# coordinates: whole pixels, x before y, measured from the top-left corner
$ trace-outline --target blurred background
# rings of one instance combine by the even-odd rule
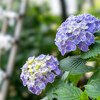
[[[45,96],[45,95],[44,91],[40,96],[37,96],[33,94],[28,91],[27,87],[24,87],[21,80],[20,79],[21,68],[24,64],[28,57],[33,56],[37,56],[41,54],[49,54],[54,56],[58,58],[58,60],[60,60],[65,57],[69,55],[76,55],[78,54],[78,50],[67,54],[63,57],[58,50],[58,49],[55,44],[54,40],[57,32],[57,29],[62,22],[70,15],[73,14],[75,15],[85,13],[89,13],[97,17],[98,18],[100,18],[100,0],[27,0],[27,5],[24,17],[23,26],[21,32],[21,37],[19,43],[18,50],[15,61],[13,74],[11,78],[11,81],[9,87],[7,98],[7,100],[39,100]],[[1,55],[0,58],[0,68],[1,68],[5,71],[7,66],[10,50]],[[8,28],[7,33],[9,33],[13,38],[16,23],[15,21],[10,19],[8,23]],[[20,0],[14,0],[13,6],[12,9],[14,11],[19,12]],[[0,12],[6,9],[6,6],[9,2],[9,0],[2,0],[2,5],[0,5]],[[1,29],[4,18],[0,16],[0,31]],[[100,66],[100,62],[98,61],[96,62],[97,66],[99,64]],[[2,86],[2,84],[0,84],[0,89]]]

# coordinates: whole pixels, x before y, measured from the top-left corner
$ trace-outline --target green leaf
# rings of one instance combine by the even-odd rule
[[[49,100],[47,96],[41,99],[42,100]]]
[[[66,87],[63,86],[61,87],[54,92],[59,96],[60,100],[80,100],[80,97],[82,92],[79,88],[72,86],[64,86]]]
[[[70,82],[73,82],[73,86],[77,86],[78,81],[79,83],[80,78],[82,75],[83,74],[79,75],[70,75],[69,78]]]
[[[100,36],[100,31],[98,31],[94,33],[94,36]]]
[[[85,85],[85,89],[87,93],[89,96],[89,97],[94,98],[98,98],[96,97],[100,96],[100,79],[96,79],[98,80],[92,80],[89,84]]]
[[[81,95],[81,100],[89,100],[88,96],[85,90]]]
[[[85,65],[80,65],[82,66],[78,66],[76,70],[72,70],[72,72],[70,72],[74,75],[78,75],[76,74],[80,75],[78,74],[83,74],[87,72],[97,71],[98,70],[94,67],[87,66]]]
[[[65,71],[65,72],[62,77],[62,80],[67,80],[70,75],[70,72],[69,71]]]
[[[88,72],[93,71],[96,69],[93,67],[87,66],[85,65],[86,59],[82,59],[80,55],[78,56],[71,56],[70,58],[70,56],[60,61],[60,69],[63,71],[71,71],[71,74],[75,75],[80,74],[82,74]]]
[[[100,96],[99,97],[98,95],[97,100],[100,100]]]
[[[47,96],[50,100],[53,100],[53,98],[57,98],[59,100],[58,95],[57,96],[54,92],[58,89],[60,88],[58,87],[62,87],[66,85],[65,84],[63,80],[59,79],[55,79],[54,83],[50,84],[52,83],[49,83],[47,84],[45,92]]]
[[[92,75],[88,81],[89,84],[92,80],[95,80],[100,79],[100,71],[96,71],[98,72],[94,72],[94,74]]]
[[[85,63],[86,60],[85,60],[80,57],[80,55],[76,56],[70,56],[66,58],[64,58],[64,59],[60,61],[60,69],[62,70],[71,71],[74,67],[74,69],[78,66],[84,63]],[[69,67],[68,68],[68,66],[69,66]]]
[[[100,55],[100,44],[96,43],[94,45],[93,43],[90,47],[90,50],[87,52],[82,52],[81,55],[82,58],[85,59],[97,56],[99,53]]]
[[[100,44],[100,40],[95,40],[95,42]]]

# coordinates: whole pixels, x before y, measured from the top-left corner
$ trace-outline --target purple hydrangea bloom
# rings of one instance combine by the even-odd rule
[[[58,68],[59,63],[57,59],[52,56],[46,55],[41,54],[40,56],[36,57],[32,56],[34,57],[29,57],[28,59],[22,68],[22,70],[21,77],[20,75],[22,82],[23,80],[23,85],[28,87],[29,91],[30,91],[34,94],[38,95],[41,94],[42,91],[46,86],[48,82],[53,83],[55,78],[55,76],[60,75],[61,72],[60,71]]]
[[[55,42],[56,46],[57,45],[59,49],[59,52],[60,50],[62,55],[63,55],[67,52],[74,51],[76,50],[76,46],[77,47],[81,50],[85,52],[88,51],[88,47],[93,43],[94,43],[94,35],[95,31],[96,31],[100,30],[100,20],[96,18],[92,15],[88,14],[80,14],[82,15],[74,16],[72,15],[67,18],[61,25],[58,29],[58,31],[56,35]]]

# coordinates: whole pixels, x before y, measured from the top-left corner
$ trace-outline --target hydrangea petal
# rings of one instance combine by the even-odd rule
[[[81,50],[86,52],[87,50],[88,52],[88,46],[85,42],[81,42],[78,44],[78,48]]]
[[[54,82],[55,74],[51,72],[49,72],[46,74],[47,80],[51,83],[53,83]]]

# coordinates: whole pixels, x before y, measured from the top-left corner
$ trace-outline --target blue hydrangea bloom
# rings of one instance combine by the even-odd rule
[[[56,46],[57,45],[59,49],[59,52],[60,50],[62,55],[63,55],[67,52],[74,51],[76,50],[76,46],[77,47],[81,50],[85,52],[89,50],[88,49],[89,45],[90,45],[95,42],[94,39],[94,33],[98,30],[100,30],[100,20],[96,18],[92,15],[88,14],[80,14],[82,15],[74,16],[72,15],[67,18],[61,25],[58,29],[58,31],[56,35],[55,42]]]
[[[22,72],[20,77],[23,82],[23,85],[28,87],[29,91],[30,91],[34,94],[38,95],[41,94],[42,91],[46,86],[48,82],[53,83],[55,78],[55,76],[60,75],[61,72],[60,71],[58,68],[59,63],[57,59],[52,56],[46,55],[41,54],[40,56],[36,57],[32,56],[34,57],[29,57],[28,59],[22,68]]]

